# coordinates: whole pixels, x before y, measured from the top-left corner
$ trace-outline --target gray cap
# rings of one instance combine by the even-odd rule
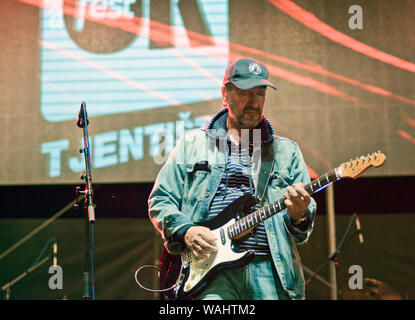
[[[276,90],[278,89],[269,81],[269,73],[266,67],[262,64],[254,60],[247,58],[242,58],[244,59],[239,59],[233,62],[227,67],[223,83],[225,85],[229,83],[233,84],[241,89],[246,90],[259,86],[269,86]]]

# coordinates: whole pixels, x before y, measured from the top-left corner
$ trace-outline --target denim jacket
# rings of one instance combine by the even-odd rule
[[[166,248],[173,254],[178,254],[186,246],[177,234],[179,230],[185,230],[196,222],[206,220],[210,203],[214,196],[224,174],[228,151],[225,141],[226,130],[210,130],[218,128],[218,123],[226,121],[227,111],[226,108],[217,114],[205,129],[196,129],[189,131],[182,136],[168,158],[158,175],[148,200],[150,220],[161,234]],[[316,206],[314,199],[312,199],[306,211],[307,221],[299,226],[294,226],[291,219],[285,209],[264,221],[266,231],[273,261],[282,284],[288,295],[293,299],[304,299],[304,277],[300,258],[296,245],[304,243],[308,240],[313,229]],[[286,138],[274,136],[271,125],[264,117],[263,125],[269,130],[270,139],[266,136],[262,138],[262,148],[261,165],[257,174],[254,178],[255,190],[260,189],[265,190],[261,205],[269,204],[283,197],[286,187],[298,182],[306,184],[310,182],[310,178],[298,144]],[[269,173],[260,180],[261,171],[267,159],[271,159]],[[269,158],[270,150],[274,156]]]

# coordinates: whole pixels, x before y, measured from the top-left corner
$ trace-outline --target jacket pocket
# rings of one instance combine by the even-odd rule
[[[289,173],[287,169],[281,169],[279,170],[275,170],[270,177],[270,179],[269,183],[272,187],[276,188],[280,188],[284,189],[288,186],[289,186],[293,184],[293,178]]]
[[[186,175],[185,188],[186,190],[185,195],[185,199],[182,199],[192,208],[195,204],[195,203],[201,200],[205,197],[206,190],[208,185],[207,181],[209,178],[211,171],[210,165],[200,165],[200,163],[197,163],[193,165],[186,165]]]

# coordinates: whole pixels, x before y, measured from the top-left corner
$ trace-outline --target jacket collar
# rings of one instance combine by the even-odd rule
[[[211,120],[205,128],[208,136],[213,139],[228,139],[227,130],[227,126],[226,126],[228,114],[228,109],[224,108],[215,114]],[[261,143],[264,144],[268,143],[272,141],[274,135],[274,131],[269,121],[264,117],[256,128],[257,129],[261,129]]]

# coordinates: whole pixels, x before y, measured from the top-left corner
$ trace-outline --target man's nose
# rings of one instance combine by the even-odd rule
[[[249,94],[248,104],[253,106],[258,107],[260,103],[260,98],[254,93],[250,93],[252,94]]]

